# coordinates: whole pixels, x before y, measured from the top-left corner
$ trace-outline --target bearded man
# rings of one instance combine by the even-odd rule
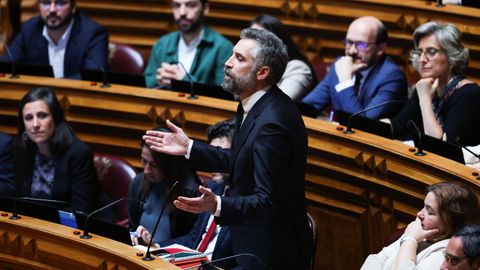
[[[55,78],[69,78],[80,79],[80,71],[83,69],[106,69],[108,61],[108,35],[105,29],[84,15],[81,11],[77,11],[76,0],[38,0],[38,6],[40,15],[27,20],[23,25],[20,33],[14,40],[10,47],[14,62],[33,64],[48,65],[52,65]],[[2,56],[1,61],[11,61],[6,53]]]
[[[210,8],[207,0],[172,0],[172,7],[174,19],[178,27],[179,31],[169,33],[163,36],[156,42],[152,48],[148,65],[145,71],[146,86],[150,88],[157,88],[166,89],[170,88],[171,83],[171,79],[182,80],[186,77],[187,71],[191,76],[192,82],[214,85],[222,85],[224,74],[223,70],[224,64],[232,52],[232,43],[221,35],[210,28],[204,25],[204,18],[208,13]]]

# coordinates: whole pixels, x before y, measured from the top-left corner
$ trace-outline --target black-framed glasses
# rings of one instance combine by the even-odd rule
[[[353,46],[355,46],[356,49],[363,52],[367,50],[368,49],[370,45],[377,44],[376,42],[371,42],[355,41],[348,39],[344,39],[343,42],[347,49]]]
[[[45,8],[49,8],[53,2],[56,8],[61,8],[65,6],[71,2],[67,0],[54,0],[56,1],[48,0],[40,0],[39,2],[42,7]]]
[[[467,258],[466,256],[455,256],[448,254],[445,251],[443,252],[445,261],[449,266],[454,266],[458,265],[461,261]]]
[[[420,58],[423,53],[428,60],[429,60],[433,58],[443,51],[440,51],[442,50],[433,47],[429,47],[424,50],[422,49],[417,49],[413,50],[412,54],[417,57]]]

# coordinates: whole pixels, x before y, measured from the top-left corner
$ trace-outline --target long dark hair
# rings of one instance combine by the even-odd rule
[[[273,33],[282,40],[287,48],[288,55],[290,60],[298,59],[306,63],[309,67],[311,71],[315,86],[318,81],[316,77],[315,72],[310,62],[300,51],[295,44],[288,31],[288,30],[282,22],[275,17],[268,14],[261,14],[253,19],[250,23],[250,27],[255,23],[260,25],[267,30],[271,31]]]
[[[175,198],[179,196],[182,192],[182,188],[184,181],[191,175],[188,175],[192,173],[188,167],[185,158],[182,156],[178,156],[170,155],[151,150],[147,144],[142,140],[141,143],[141,148],[146,147],[151,153],[153,159],[155,163],[165,176],[166,186],[165,193],[171,188],[175,181],[180,181],[177,187],[171,191],[171,198]],[[149,180],[144,180],[141,187],[139,192],[140,200],[145,200],[148,196],[151,190],[151,184]],[[169,128],[156,128],[152,130],[167,132],[172,132]],[[171,202],[173,200],[170,200],[169,205],[170,211],[177,211]]]
[[[15,141],[14,151],[15,169],[18,180],[22,180],[32,171],[34,164],[34,158],[37,151],[37,145],[25,136],[25,124],[23,118],[23,109],[27,103],[43,100],[48,107],[53,118],[55,127],[52,137],[48,140],[49,150],[53,157],[61,155],[66,152],[75,138],[74,132],[66,121],[63,111],[57,98],[53,92],[48,88],[35,88],[26,93],[20,102],[18,112],[18,129]]]

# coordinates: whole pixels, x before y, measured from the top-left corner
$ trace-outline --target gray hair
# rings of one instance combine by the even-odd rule
[[[257,46],[253,53],[252,53],[255,59],[254,71],[258,71],[261,67],[266,66],[270,69],[268,80],[273,85],[278,83],[283,75],[288,61],[288,55],[286,46],[283,43],[276,35],[269,31],[258,29],[247,28],[242,30],[240,36],[241,39],[251,39],[257,41]]]
[[[452,75],[463,75],[468,66],[469,56],[469,50],[462,45],[461,38],[462,34],[456,26],[449,23],[445,24],[433,21],[420,25],[413,34],[414,44],[414,48],[417,49],[421,39],[427,36],[434,34],[443,51],[448,58],[448,61],[452,69]],[[418,72],[418,60],[420,56],[415,54],[412,52],[410,59],[413,66]]]
[[[471,225],[462,228],[458,231],[453,234],[453,236],[461,238],[463,245],[463,251],[470,265],[472,265],[475,260],[480,257],[480,225]]]

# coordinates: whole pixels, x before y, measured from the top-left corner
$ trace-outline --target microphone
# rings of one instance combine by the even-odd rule
[[[230,256],[225,257],[214,260],[203,262],[198,266],[199,265],[192,266],[185,268],[182,269],[186,270],[193,269],[203,270],[205,266],[208,266],[215,263],[227,260],[234,259],[238,257],[241,257],[246,256],[255,258],[258,262],[258,263],[264,267],[266,267],[266,266],[261,260],[259,257],[253,254],[249,253],[240,253],[242,254],[237,254]]]
[[[355,113],[350,115],[347,122],[347,128],[344,132],[344,134],[352,134],[356,132],[352,130],[351,125],[351,120],[355,117],[361,114],[385,105],[393,103],[404,103],[407,101],[405,100],[389,100],[370,107],[368,107]]]
[[[480,160],[480,155],[475,153],[469,149],[464,145],[459,142],[460,138],[458,135],[455,139],[456,144],[462,148],[463,149],[464,149],[475,157]]]
[[[172,191],[179,182],[180,181],[175,181],[171,188],[169,189],[167,193],[165,202],[161,209],[160,213],[158,217],[152,233],[151,236],[149,243],[147,247],[147,250],[145,256],[141,258],[146,261],[151,261],[155,259],[151,256],[150,248],[151,250],[151,245],[152,245],[155,234],[160,222],[160,220],[165,208],[169,201],[170,196]]]
[[[103,88],[109,88],[110,86],[107,79],[107,74],[104,68],[93,56],[87,48],[85,48],[85,52],[88,56],[100,70],[102,73],[103,81],[100,87]]]
[[[412,127],[415,129],[416,133],[418,135],[418,139],[417,152],[414,154],[417,156],[424,156],[427,154],[423,152],[422,141],[423,136],[418,127],[413,120],[410,119],[407,123],[407,127],[409,128]]]
[[[88,214],[85,220],[84,228],[83,229],[83,234],[79,237],[83,239],[88,239],[92,238],[88,231],[88,222],[91,216],[92,216],[98,213],[115,205],[124,200],[128,199],[128,197],[124,197],[119,199],[100,208]]]
[[[14,199],[14,202],[12,212],[12,216],[8,219],[15,220],[21,219],[21,216],[19,216],[16,210],[17,202],[17,201],[21,200],[28,201],[40,202],[53,203],[62,204],[66,206],[70,205],[68,202],[64,201],[55,200],[49,199],[36,198],[28,197],[18,197]]]
[[[184,63],[178,62],[177,64],[181,66],[181,67],[184,71],[186,75],[189,80],[190,84],[190,97],[189,95],[188,99],[198,99],[198,98],[195,94],[193,80],[190,74],[186,69],[183,64]]]
[[[6,51],[11,64],[11,76],[8,78],[15,79],[19,78],[19,76],[17,74],[15,62],[10,50],[5,40],[5,38],[2,38],[2,42],[4,47]]]

